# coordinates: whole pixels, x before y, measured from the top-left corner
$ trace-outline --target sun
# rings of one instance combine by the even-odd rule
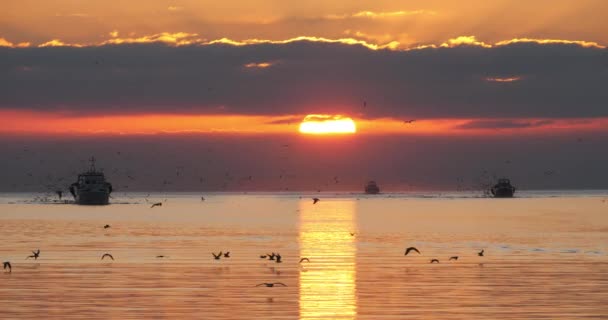
[[[338,115],[310,114],[305,117],[300,124],[299,128],[299,132],[305,134],[351,134],[356,133],[356,123],[349,117]]]

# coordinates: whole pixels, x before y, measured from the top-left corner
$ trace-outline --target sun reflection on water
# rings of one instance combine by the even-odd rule
[[[310,264],[304,263],[299,277],[300,287],[299,305],[300,309],[300,319],[316,319],[321,318],[344,319],[354,319],[357,311],[356,300],[356,251],[355,238],[350,234],[356,230],[356,202],[351,200],[341,201],[324,201],[314,206],[310,201],[302,200],[300,204],[300,226],[299,235],[300,255],[311,260]]]

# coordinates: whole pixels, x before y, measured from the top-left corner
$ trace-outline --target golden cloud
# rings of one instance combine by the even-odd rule
[[[46,42],[39,45],[37,46],[40,47],[62,47],[66,46],[79,47],[83,47],[83,45],[77,44],[69,44],[65,43],[58,39],[53,39],[51,40]]]
[[[0,47],[20,48],[29,47],[31,44],[29,42],[13,43],[9,41],[4,38],[0,37]]]
[[[485,81],[491,82],[506,83],[519,81],[523,78],[519,76],[514,76],[512,77],[487,77],[486,76]]]
[[[391,18],[407,16],[416,15],[422,15],[424,14],[429,15],[433,15],[437,14],[433,11],[423,10],[412,10],[410,11],[400,11],[384,12],[364,11],[348,14],[337,14],[327,15],[323,18],[330,20],[339,20],[353,18],[365,18],[372,19]]]
[[[247,68],[267,68],[273,65],[275,63],[269,62],[260,62],[258,63],[254,62],[250,62],[252,63],[245,64],[244,67]]]
[[[580,46],[586,48],[606,49],[606,46],[591,41],[575,40],[549,39],[519,38],[501,41],[492,44],[482,41],[471,35],[452,38],[440,44],[426,44],[411,46],[412,41],[405,40],[405,44],[395,39],[403,40],[404,35],[383,34],[379,35],[369,34],[359,31],[346,30],[344,33],[349,37],[341,38],[330,38],[311,36],[300,36],[282,40],[259,39],[255,38],[251,39],[236,40],[228,38],[210,40],[200,37],[198,33],[177,32],[173,33],[165,32],[149,35],[121,37],[116,29],[107,34],[112,38],[96,43],[66,43],[58,39],[53,39],[38,45],[38,47],[63,46],[81,47],[141,43],[162,43],[173,46],[225,44],[235,46],[240,46],[264,44],[287,44],[302,41],[325,43],[333,43],[349,45],[359,45],[372,50],[380,50],[384,49],[405,51],[432,48],[452,48],[462,46],[473,46],[485,48],[491,48],[519,43],[532,43],[542,45],[560,44]],[[0,37],[0,47],[30,47],[30,42],[14,43]]]
[[[570,40],[548,39],[521,38],[515,38],[517,39],[506,40],[495,43],[495,46],[501,46],[508,45],[516,43],[525,43],[548,44],[572,44],[587,48],[594,48],[605,49],[606,46],[601,45],[596,42],[583,41],[579,40]]]
[[[198,34],[194,33],[179,32],[175,33],[164,32],[156,34],[150,35],[146,35],[139,37],[120,38],[116,37],[105,41],[98,45],[115,44],[121,44],[144,43],[151,43],[160,42],[177,46],[186,45],[190,45],[204,42],[205,40],[198,37]],[[116,36],[118,36],[118,32],[116,32]]]

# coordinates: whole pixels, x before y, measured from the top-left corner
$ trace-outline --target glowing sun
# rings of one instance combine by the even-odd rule
[[[299,131],[304,134],[352,134],[356,132],[356,124],[351,118],[338,115],[328,115],[312,114],[305,117],[300,124]]]

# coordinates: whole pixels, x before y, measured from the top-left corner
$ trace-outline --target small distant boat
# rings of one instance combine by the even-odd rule
[[[78,175],[78,180],[70,186],[69,190],[74,197],[76,204],[83,205],[105,205],[109,204],[109,197],[112,190],[112,185],[108,182],[105,179],[104,173],[96,170],[95,165],[95,158],[90,158],[91,165],[89,170]]]
[[[365,193],[368,194],[378,194],[380,191],[380,189],[375,181],[369,181],[365,186]]]
[[[491,194],[495,197],[498,198],[504,198],[513,197],[514,193],[516,189],[511,185],[510,180],[505,178],[498,179],[498,183],[493,186],[490,190]]]

